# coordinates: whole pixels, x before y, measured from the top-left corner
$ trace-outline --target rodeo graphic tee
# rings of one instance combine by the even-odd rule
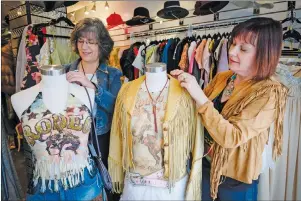
[[[69,96],[66,109],[61,113],[52,114],[46,107],[43,101],[41,91],[35,100],[29,108],[22,113],[21,120],[24,135],[28,143],[31,147],[35,159],[34,182],[35,187],[40,179],[42,183],[40,191],[45,192],[47,185],[50,190],[58,191],[58,184],[60,180],[65,189],[71,188],[77,185],[83,181],[84,171],[86,167],[90,172],[91,170],[89,163],[88,138],[91,127],[91,117],[88,108],[78,99],[71,94]]]

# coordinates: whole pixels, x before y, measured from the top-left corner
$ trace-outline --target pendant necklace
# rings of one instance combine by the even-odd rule
[[[82,62],[80,62],[81,64],[81,66],[83,70],[84,75],[86,75]],[[96,70],[95,71],[92,76],[90,80],[90,82],[91,82],[95,74]]]
[[[224,92],[224,93],[226,96],[230,96],[232,93],[234,89],[234,82],[237,76],[236,74],[235,74],[231,76],[231,79],[229,83]]]
[[[157,107],[156,109],[157,102],[168,82],[168,78],[163,88],[160,92],[157,98],[155,99],[157,100],[153,100],[153,99],[149,91],[145,80],[145,85],[149,96],[152,102],[152,109],[154,117],[155,132],[157,133],[158,131],[157,124],[157,120],[156,113]]]

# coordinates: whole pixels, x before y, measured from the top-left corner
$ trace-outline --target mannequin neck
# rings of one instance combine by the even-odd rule
[[[69,83],[66,79],[66,74],[55,76],[50,76],[42,75],[41,88],[42,95],[44,104],[45,104],[46,108],[52,112],[53,113],[59,113],[63,111],[66,107],[69,91]]]
[[[151,72],[153,73],[147,72],[145,73],[146,77],[145,81],[148,88],[150,92],[157,92],[161,91],[164,86],[165,85],[168,78],[166,70],[161,72]]]

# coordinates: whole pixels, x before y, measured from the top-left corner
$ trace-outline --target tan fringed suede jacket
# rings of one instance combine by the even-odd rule
[[[203,134],[200,123],[200,118],[197,114],[195,103],[185,89],[182,88],[177,80],[169,76],[170,83],[165,114],[163,124],[163,143],[164,177],[170,182],[171,186],[177,181],[181,179],[187,172],[186,167],[187,161],[191,152],[193,157],[192,167],[186,189],[186,200],[201,200],[201,194],[202,159],[203,151]],[[109,171],[113,184],[113,191],[120,193],[123,188],[124,178],[125,174],[130,168],[134,168],[132,148],[131,118],[135,104],[137,94],[141,85],[145,79],[145,75],[138,79],[128,83],[124,84],[119,92],[115,105],[115,109],[112,124],[110,140],[109,163]]]
[[[207,87],[204,91],[210,101],[208,101],[198,109],[203,124],[206,128],[211,136],[214,140],[213,149],[214,153],[211,165],[210,180],[212,198],[216,199],[219,183],[222,175],[232,178],[245,183],[252,183],[252,180],[258,179],[262,165],[262,154],[264,147],[268,140],[268,129],[274,122],[275,126],[275,138],[273,146],[273,155],[274,159],[282,153],[282,125],[287,94],[287,89],[272,78],[257,82],[253,81],[247,81],[239,85],[234,91],[222,110],[221,114],[215,109],[211,101],[220,94],[227,84],[227,81],[233,74],[232,70],[218,74],[215,78]]]

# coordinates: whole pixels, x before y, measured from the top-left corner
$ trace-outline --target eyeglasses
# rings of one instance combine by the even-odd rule
[[[91,40],[85,40],[80,38],[80,39],[77,40],[77,43],[82,46],[85,42],[88,46],[92,47],[90,46],[94,46],[98,45],[98,42]]]

